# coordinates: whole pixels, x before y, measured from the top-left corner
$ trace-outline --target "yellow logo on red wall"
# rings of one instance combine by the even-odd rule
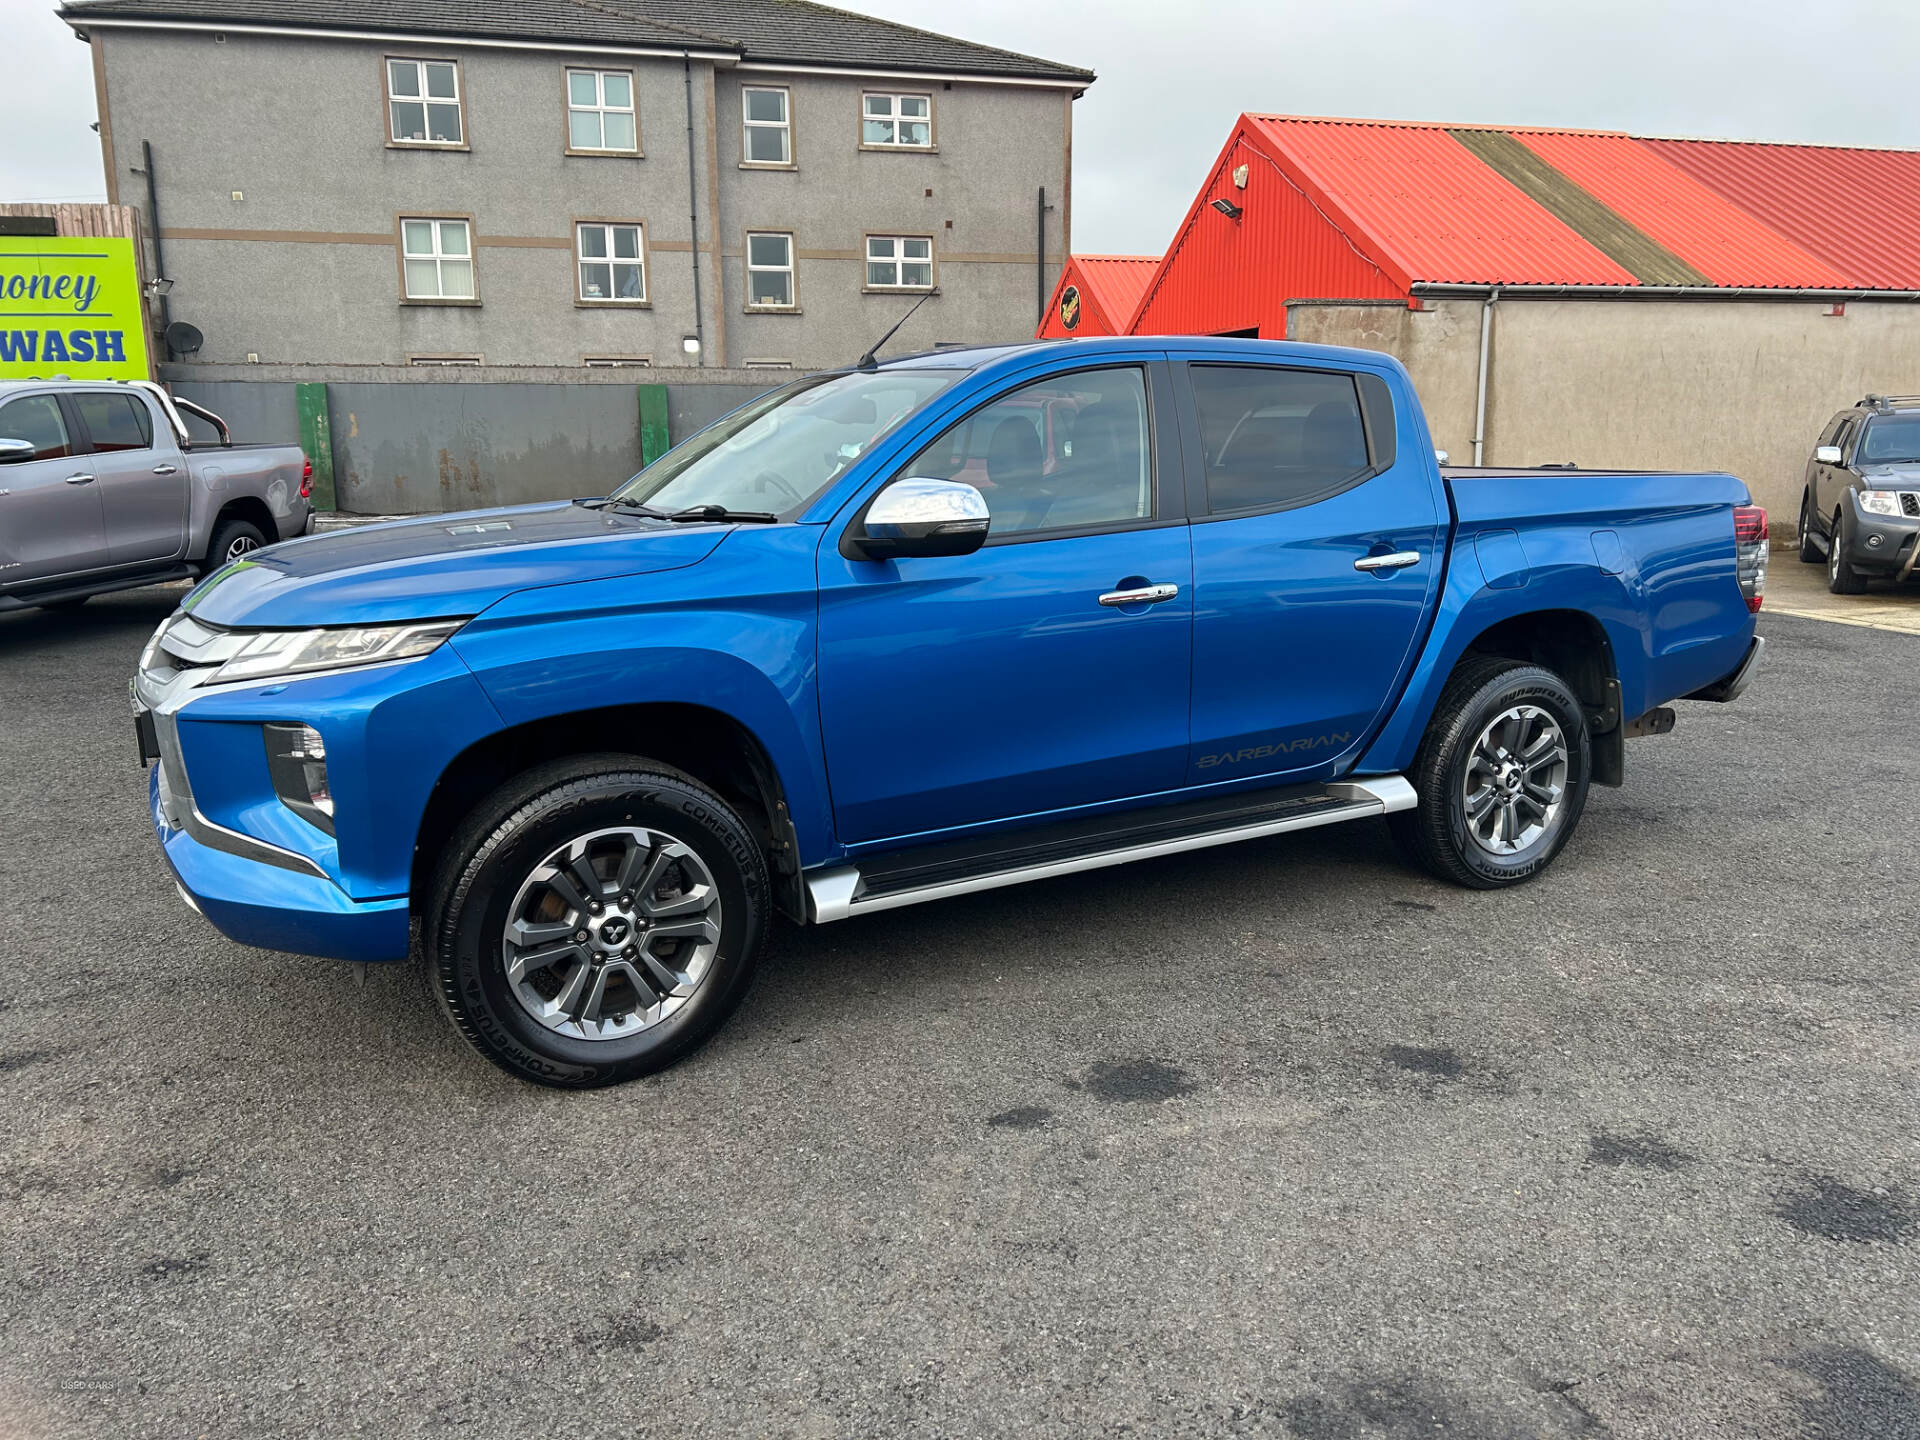
[[[75,379],[149,379],[142,306],[132,240],[127,238],[0,236],[0,379],[44,379],[59,375]]]
[[[1059,309],[1060,319],[1064,328],[1070,331],[1076,328],[1081,316],[1081,301],[1079,292],[1076,286],[1069,285],[1062,294]]]

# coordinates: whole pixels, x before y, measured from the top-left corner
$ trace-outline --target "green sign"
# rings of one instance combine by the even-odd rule
[[[150,377],[138,272],[131,238],[0,236],[0,379],[145,379]]]

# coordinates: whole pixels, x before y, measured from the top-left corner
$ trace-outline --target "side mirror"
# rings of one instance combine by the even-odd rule
[[[1434,452],[1435,458],[1437,465],[1444,467],[1450,464],[1450,456],[1447,450],[1436,448]]]
[[[1817,447],[1814,453],[1814,459],[1817,464],[1832,466],[1842,464],[1842,452],[1839,447],[1831,445],[1823,445]]]
[[[863,519],[850,528],[843,551],[850,558],[881,560],[898,558],[959,556],[973,553],[985,542],[991,522],[985,498],[974,487],[957,481],[910,476],[887,487],[871,503]]]
[[[14,438],[0,438],[0,464],[17,463],[33,460],[37,452],[36,448],[31,442]]]

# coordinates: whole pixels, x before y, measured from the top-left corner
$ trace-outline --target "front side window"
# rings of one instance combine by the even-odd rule
[[[568,118],[568,148],[577,151],[633,154],[639,151],[633,77],[630,71],[569,70],[567,74]]]
[[[707,504],[795,516],[896,427],[966,372],[951,370],[900,368],[806,377],[755,400],[662,456],[614,493],[616,497],[670,512]]]
[[[748,164],[785,166],[792,163],[791,128],[789,117],[790,96],[787,89],[780,87],[746,87],[743,91],[743,159]]]
[[[1278,507],[1323,497],[1368,474],[1370,462],[1363,418],[1354,379],[1350,375],[1243,366],[1193,365],[1189,370],[1200,425],[1209,509],[1216,512]]]
[[[747,253],[748,307],[764,309],[790,309],[796,307],[796,297],[792,235],[787,233],[763,232],[748,234],[746,238]]]
[[[578,264],[578,298],[585,303],[643,303],[647,298],[641,224],[605,223],[580,223],[576,228]]]
[[[73,397],[95,452],[129,451],[149,448],[152,439],[151,420],[145,405],[128,394],[81,393]]]
[[[1071,373],[1030,384],[973,413],[937,438],[903,469],[902,475],[957,480],[980,489],[991,515],[990,537],[1118,524],[1151,518],[1154,512],[1146,382],[1142,369],[1131,366]]]
[[[427,61],[391,58],[386,61],[391,142],[398,144],[462,145],[463,129],[457,64],[449,61]]]
[[[0,438],[24,441],[34,446],[33,460],[69,457],[73,452],[66,426],[57,402],[52,396],[27,396],[0,407]]]
[[[896,94],[867,92],[862,99],[862,143],[866,146],[929,149],[932,145],[931,96],[926,94]]]
[[[414,300],[471,300],[475,296],[470,227],[466,220],[421,218],[401,220],[405,297]]]
[[[905,237],[869,236],[866,249],[867,285],[871,288],[900,289],[929,289],[933,286],[932,237]]]

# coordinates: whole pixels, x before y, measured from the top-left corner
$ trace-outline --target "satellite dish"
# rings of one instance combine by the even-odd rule
[[[204,336],[198,328],[184,321],[174,321],[167,326],[164,332],[164,339],[169,349],[177,354],[189,356],[197,353],[203,346]]]

